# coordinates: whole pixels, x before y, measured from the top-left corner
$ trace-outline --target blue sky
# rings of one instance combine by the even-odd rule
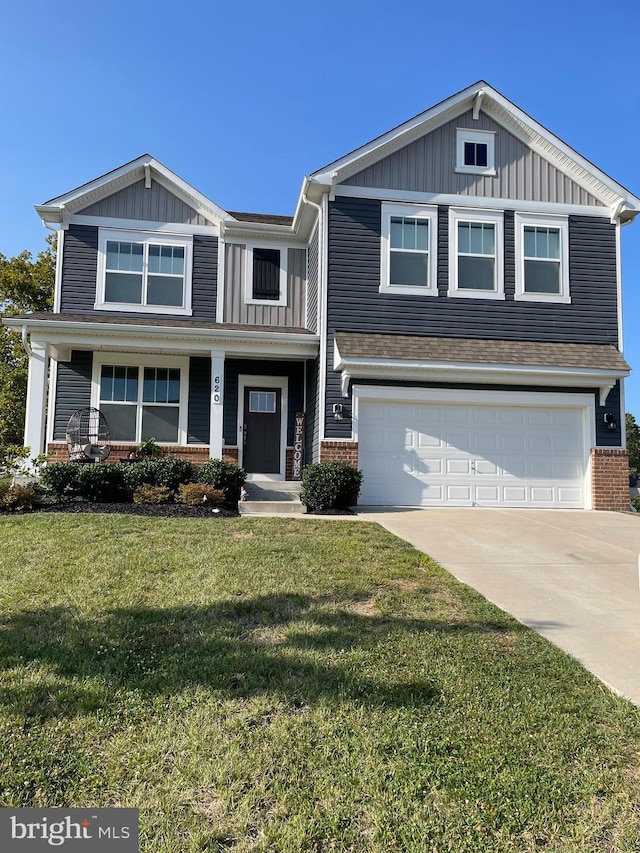
[[[32,206],[73,188],[147,151],[226,209],[293,214],[303,176],[477,80],[484,79],[635,194],[640,195],[640,94],[635,67],[640,29],[640,4],[635,0],[518,3],[495,0],[489,5],[470,0],[445,3],[432,1],[326,0],[322,4],[249,2],[230,4],[187,2],[42,2],[4,3],[0,47],[0,250],[6,256],[43,247],[45,232]],[[640,416],[640,220],[622,230],[625,337],[625,356],[637,372],[626,384],[627,410]]]

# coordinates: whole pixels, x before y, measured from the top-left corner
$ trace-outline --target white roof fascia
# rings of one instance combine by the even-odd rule
[[[430,132],[473,106],[476,97],[483,92],[482,110],[561,171],[607,206],[615,206],[622,198],[625,210],[634,215],[640,211],[640,199],[634,195],[517,107],[489,85],[482,81],[469,87],[312,174],[311,180],[329,186],[343,180],[405,146],[411,141]]]
[[[342,371],[343,396],[350,379],[406,379],[409,375],[412,380],[459,382],[479,381],[494,384],[571,385],[581,387],[598,387],[602,395],[605,389],[610,390],[615,380],[627,377],[631,371],[627,370],[529,365],[496,364],[488,363],[385,360],[372,358],[352,359],[341,357],[336,346],[335,351],[334,371]]]
[[[233,217],[150,155],[146,154],[86,184],[48,201],[43,205],[36,205],[35,208],[42,219],[51,222],[61,222],[61,208],[67,207],[71,212],[77,212],[98,200],[114,193],[131,183],[144,178],[145,166],[149,166],[155,179],[163,186],[168,189],[201,214],[226,222],[235,221]]]
[[[110,345],[109,339],[121,341],[125,338],[138,345],[147,345],[150,340],[158,339],[158,348],[175,343],[187,350],[199,342],[197,349],[210,349],[214,344],[227,348],[234,344],[240,344],[245,348],[260,347],[266,351],[271,352],[276,349],[286,350],[288,355],[295,351],[302,355],[313,356],[317,354],[320,338],[316,335],[280,332],[259,332],[247,330],[210,329],[134,324],[125,324],[76,321],[57,321],[53,320],[5,318],[3,324],[14,329],[25,327],[34,338],[48,342],[75,345],[91,345],[92,340],[100,343],[100,349],[108,349]]]

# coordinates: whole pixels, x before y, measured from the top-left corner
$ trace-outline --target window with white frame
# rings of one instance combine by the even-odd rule
[[[449,296],[504,299],[503,262],[503,214],[499,213],[449,208]]]
[[[276,306],[287,306],[287,263],[288,249],[269,246],[247,245],[246,250],[246,272],[245,303],[250,304],[262,304]]]
[[[160,443],[181,443],[182,419],[186,406],[183,399],[180,367],[141,365],[120,363],[116,364],[104,363],[96,365],[96,404],[108,421],[112,441],[137,442],[153,437]]]
[[[402,204],[382,203],[381,238],[381,276],[380,291],[424,295],[437,295],[437,208],[418,204]]]
[[[96,308],[144,312],[183,314],[191,313],[191,290],[192,238],[133,232],[120,232],[102,229],[99,234],[98,277]]]
[[[570,302],[568,259],[568,221],[566,217],[515,213],[516,288],[515,299],[548,302]]]
[[[495,132],[475,130],[463,128],[456,128],[456,172],[481,175],[495,175]]]

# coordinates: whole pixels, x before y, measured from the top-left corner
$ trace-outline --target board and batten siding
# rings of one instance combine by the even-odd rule
[[[505,301],[448,297],[448,208],[440,207],[438,219],[438,297],[380,293],[380,254],[381,204],[378,200],[339,198],[329,206],[329,269],[326,420],[326,437],[345,438],[351,436],[351,403],[340,395],[340,376],[333,368],[333,330],[506,340],[590,343],[617,345],[617,297],[615,228],[606,218],[569,216],[569,268],[571,304],[535,303],[514,300],[515,262],[513,212],[505,212]],[[344,421],[337,423],[332,418],[332,405],[342,402]]]
[[[246,267],[246,248],[244,244],[227,243],[225,249],[225,271],[224,322],[255,325],[303,328],[305,323],[306,250],[296,248],[280,249],[287,252],[287,306],[261,304],[246,304],[245,299]]]
[[[53,434],[53,441],[64,441],[66,437],[66,429],[71,415],[77,410],[91,405],[91,384],[93,360],[93,352],[86,351],[72,350],[70,362],[58,362],[55,395]]]
[[[319,230],[317,224],[310,240],[308,251],[307,280],[306,328],[317,333],[318,294],[319,280]]]
[[[474,122],[471,109],[453,120],[433,130],[394,153],[365,168],[341,183],[353,186],[521,200],[595,206],[603,204],[482,111]],[[495,176],[486,176],[456,173],[456,128],[495,131]]]
[[[152,222],[188,224],[202,226],[209,226],[214,224],[155,180],[152,180],[150,188],[145,188],[144,178],[78,211],[80,215],[124,219],[140,220]]]
[[[72,224],[66,232],[63,247],[63,266],[60,311],[64,313],[94,314],[98,317],[108,315],[109,310],[95,310],[97,279],[98,245],[98,227]],[[218,260],[218,238],[213,236],[194,235],[193,240],[192,298],[192,316],[180,316],[180,320],[216,321],[217,278]],[[116,312],[119,316],[149,319],[160,319],[172,316],[170,310],[164,313],[148,313],[124,312],[120,310]]]

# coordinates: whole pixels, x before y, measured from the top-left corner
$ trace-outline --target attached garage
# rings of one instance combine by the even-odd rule
[[[367,385],[354,387],[354,436],[358,442],[358,464],[364,475],[360,504],[365,505],[522,507],[541,508],[590,508],[589,451],[593,443],[594,398],[592,394],[532,393],[492,391],[466,391],[387,387]]]

